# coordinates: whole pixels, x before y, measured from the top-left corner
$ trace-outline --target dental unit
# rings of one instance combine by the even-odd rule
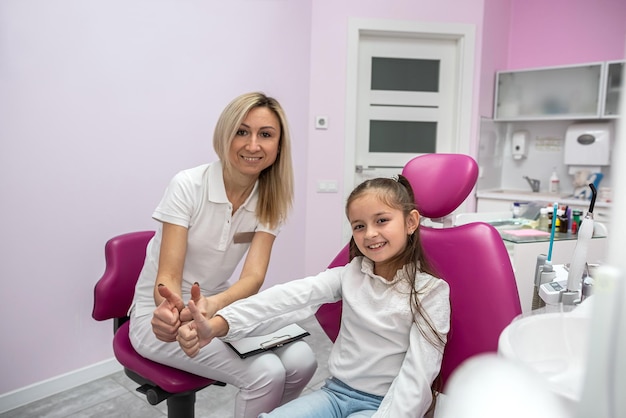
[[[545,304],[540,306],[561,304],[570,306],[579,304],[592,293],[593,280],[589,274],[589,266],[586,260],[590,241],[593,235],[594,225],[593,210],[597,194],[594,184],[590,183],[592,197],[588,211],[581,223],[578,233],[577,241],[568,270],[562,267],[557,271],[549,262],[550,256],[544,265],[540,266],[541,254],[538,258],[537,274],[535,278],[535,283],[538,288],[538,295]],[[551,234],[550,251],[552,247],[553,234]]]
[[[552,254],[554,243],[554,238],[556,230],[556,223],[558,203],[553,204],[552,223],[550,231],[550,242],[547,256],[543,254],[539,254],[537,258],[537,262],[535,270],[534,290],[532,304],[532,308],[533,310],[541,308],[547,305],[545,299],[540,296],[540,290],[543,285],[552,283],[557,277],[557,273],[552,264]]]

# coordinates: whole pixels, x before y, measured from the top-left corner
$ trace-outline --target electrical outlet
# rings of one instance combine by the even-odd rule
[[[315,119],[315,128],[318,129],[327,129],[328,127],[328,118],[325,116],[316,116]]]

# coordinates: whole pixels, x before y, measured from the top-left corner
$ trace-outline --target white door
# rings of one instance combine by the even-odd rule
[[[346,104],[346,117],[344,194],[347,198],[353,187],[368,178],[398,174],[406,162],[417,155],[429,153],[456,153],[469,154],[472,122],[472,90],[474,81],[475,27],[469,24],[423,22],[354,18],[349,20]],[[350,238],[351,228],[345,222],[342,235],[344,239]],[[457,211],[464,211],[465,203]]]
[[[448,38],[432,39],[403,36],[388,36],[362,35],[359,43],[355,164],[355,185],[367,178],[398,173],[407,161],[419,154],[455,152],[453,136],[455,131],[457,91],[457,41]]]

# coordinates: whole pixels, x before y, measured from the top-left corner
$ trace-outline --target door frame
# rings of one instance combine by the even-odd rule
[[[376,36],[407,36],[419,39],[439,39],[443,38],[456,40],[457,52],[458,76],[457,93],[458,101],[456,111],[458,120],[452,136],[454,153],[469,154],[470,147],[472,112],[472,98],[474,75],[475,47],[475,26],[471,24],[449,23],[438,23],[373,19],[350,18],[348,25],[347,65],[346,84],[346,120],[344,182],[344,193],[346,198],[351,192],[355,178],[355,165],[358,79],[357,79],[359,58],[358,60],[359,43],[361,35]]]

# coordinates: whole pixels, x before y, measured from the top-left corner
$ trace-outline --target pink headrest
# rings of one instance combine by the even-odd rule
[[[478,178],[478,166],[475,160],[466,154],[426,154],[415,157],[404,166],[402,173],[412,185],[418,210],[422,216],[433,219],[445,217],[453,212],[467,197],[473,188]]]

